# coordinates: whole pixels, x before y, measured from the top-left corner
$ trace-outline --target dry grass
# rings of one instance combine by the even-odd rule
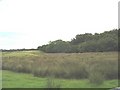
[[[35,76],[45,77],[48,76],[53,76],[59,78],[70,78],[70,79],[74,78],[78,79],[85,78],[90,78],[91,73],[97,72],[102,73],[99,75],[103,75],[104,79],[117,79],[118,71],[118,61],[117,63],[118,57],[118,53],[116,52],[108,52],[86,53],[49,53],[42,53],[38,51],[34,51],[28,52],[21,51],[17,52],[4,52],[3,55],[3,69],[6,70],[11,70],[16,72],[20,72],[31,73]],[[93,75],[92,77],[94,77]]]

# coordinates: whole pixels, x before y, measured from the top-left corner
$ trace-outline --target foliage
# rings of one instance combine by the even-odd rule
[[[57,82],[57,83],[56,83],[54,78],[52,77],[48,77],[47,80],[46,88],[48,88],[48,90],[51,88],[57,88],[55,89],[60,90],[61,86],[61,84],[59,82],[58,84],[59,79]]]
[[[93,83],[98,85],[103,83],[104,81],[104,76],[99,72],[91,72],[89,76],[89,79],[90,83]]]
[[[37,48],[40,49],[42,51],[48,52],[51,53],[49,52],[55,53],[56,51],[56,53],[60,52],[58,53],[63,52],[70,52],[70,49],[71,47],[69,43],[61,40],[55,40],[57,41],[50,42],[49,45],[44,45],[40,47]]]
[[[71,53],[86,52],[99,52],[103,51],[101,52],[106,51],[117,51],[118,49],[118,31],[119,30],[115,29],[110,31],[106,31],[104,32],[99,34],[97,33],[93,34],[89,33],[81,34],[76,35],[75,38],[74,37],[71,41],[67,42],[69,41],[65,41],[59,40],[53,41],[46,45],[39,46],[38,49],[45,52],[50,53]]]

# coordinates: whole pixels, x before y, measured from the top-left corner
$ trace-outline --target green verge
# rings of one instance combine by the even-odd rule
[[[31,74],[17,73],[9,71],[3,70],[2,80],[3,82],[2,84],[3,88],[46,88],[48,78],[45,78],[35,77]],[[61,88],[110,88],[117,87],[118,85],[118,80],[112,80],[104,81],[104,83],[100,85],[97,85],[89,83],[89,81],[85,79],[84,80],[80,79],[82,80],[70,79],[55,79],[53,80],[55,84],[60,85]]]

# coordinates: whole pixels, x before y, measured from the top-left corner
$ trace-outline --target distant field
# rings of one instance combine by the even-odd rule
[[[51,77],[58,78],[54,80],[63,80],[62,83],[61,87],[106,87],[112,87],[117,86],[118,66],[118,53],[116,52],[99,52],[79,53],[45,53],[37,51],[17,51],[15,52],[3,52],[3,61],[2,66],[3,70],[7,70],[16,72],[16,73],[5,71],[3,71],[3,76],[5,79],[6,80],[3,79],[3,86],[6,87],[18,87],[20,84],[20,88],[21,86],[20,82],[19,82],[14,85],[14,79],[12,77],[16,78],[23,77],[23,81],[21,78],[21,83],[25,82],[24,86],[25,87],[29,86],[29,83],[25,83],[27,82],[26,80],[28,79],[24,79],[27,75],[31,78],[35,78],[35,80],[32,79],[32,81],[39,84],[40,85],[35,84],[35,88],[36,87],[44,87],[46,82],[45,79],[49,77]],[[40,79],[41,80],[42,79],[41,83],[39,80]],[[29,73],[27,74],[23,74],[24,73]],[[8,75],[8,77],[5,76]],[[34,84],[32,85],[33,87],[34,85]],[[20,73],[22,74],[18,74],[19,73]],[[13,85],[10,84],[12,84],[13,82]]]

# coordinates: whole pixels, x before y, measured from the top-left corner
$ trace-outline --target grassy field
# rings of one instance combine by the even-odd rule
[[[9,71],[5,71],[4,69],[3,74],[3,88],[29,88],[27,87],[32,88],[46,88],[47,86],[48,78],[45,78],[35,77],[31,74],[17,73]],[[86,79],[80,80],[72,79],[68,80],[70,79],[54,79],[55,86],[56,85],[60,85],[61,88],[109,88],[116,87],[118,83],[117,84],[117,80],[108,80],[104,82],[104,83],[100,85],[96,85],[92,84],[87,80]]]
[[[14,52],[3,52],[2,64],[3,72],[3,87],[29,87],[30,84],[32,88],[33,87],[50,87],[53,79],[55,82],[61,81],[60,82],[60,87],[77,87],[89,88],[94,87],[112,87],[117,86],[118,70],[118,53],[116,52],[99,52],[79,53],[44,53],[37,51],[16,51]],[[49,79],[47,80],[48,77],[52,77],[57,78],[55,80],[52,78],[50,81]],[[17,83],[14,82],[17,81]],[[48,83],[48,85],[45,84]],[[9,71],[14,71],[12,72]],[[27,73],[25,74],[22,73]],[[22,79],[20,80],[17,79]],[[33,83],[30,82],[35,82]]]

